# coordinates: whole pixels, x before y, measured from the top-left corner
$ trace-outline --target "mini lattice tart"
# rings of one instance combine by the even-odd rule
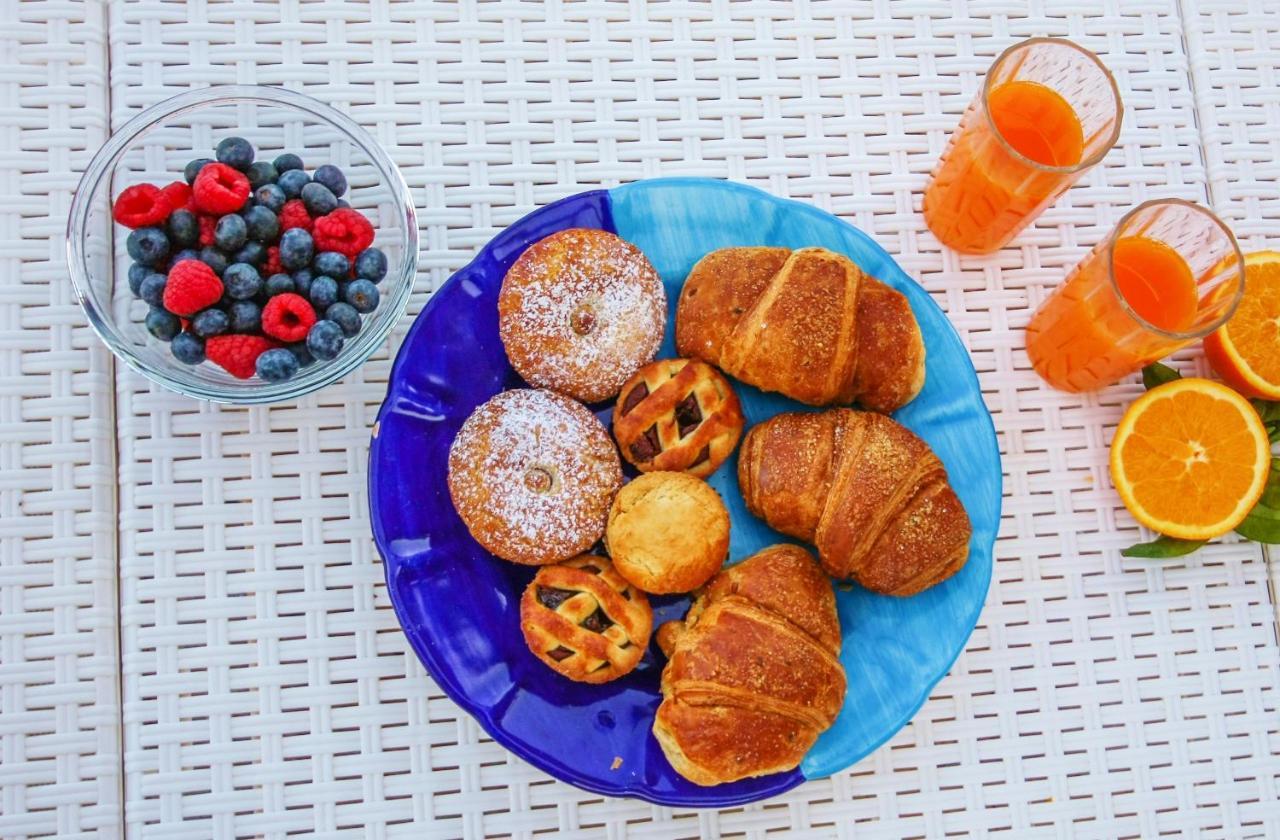
[[[647,364],[623,385],[613,416],[613,431],[624,457],[642,471],[682,471],[704,478],[711,475],[732,453],[741,436],[744,420],[739,401],[728,381],[715,369],[702,361],[683,359],[666,359]]]
[[[582,555],[561,563],[542,567],[524,592],[521,602],[521,627],[530,650],[549,667],[572,680],[589,683],[604,683],[624,675],[635,668],[643,656],[649,641],[653,620],[651,608],[644,593],[628,584],[617,572],[607,558],[594,555]]]

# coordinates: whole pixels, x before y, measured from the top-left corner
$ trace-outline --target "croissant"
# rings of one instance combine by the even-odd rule
[[[716,575],[699,593],[684,620],[665,624],[658,630],[658,644],[669,658],[661,679],[662,700],[655,715],[653,733],[673,767],[688,780],[704,786],[793,769],[840,712],[846,689],[846,677],[838,658],[841,636],[831,584],[807,551],[795,545],[775,545]]]
[[[941,582],[959,570],[967,559],[971,527],[967,512],[949,484],[944,466],[924,441],[885,415],[835,408],[822,413],[783,413],[752,428],[741,446],[738,481],[748,509],[778,531],[815,544],[823,567],[835,578],[852,578],[870,590],[891,595],[910,595]]]
[[[685,282],[677,308],[675,342],[680,355],[704,360],[745,382],[817,407],[856,401],[867,408],[888,413],[911,401],[923,386],[925,350],[917,323],[905,296],[866,274],[847,257],[822,248],[735,247],[710,252],[695,265]]]

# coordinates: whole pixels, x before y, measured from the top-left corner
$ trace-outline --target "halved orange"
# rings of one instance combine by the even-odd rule
[[[1205,339],[1204,346],[1207,358],[1213,370],[1228,384],[1246,396],[1274,400],[1280,399],[1280,252],[1262,251],[1245,256],[1245,289],[1239,307],[1227,323]]]
[[[1120,423],[1111,447],[1110,464],[1112,480],[1124,503],[1138,521],[1156,532],[1183,539],[1212,539],[1236,528],[1258,501],[1267,481],[1271,461],[1268,435],[1259,416],[1245,398],[1223,384],[1200,378],[1182,378],[1150,390],[1130,405]]]

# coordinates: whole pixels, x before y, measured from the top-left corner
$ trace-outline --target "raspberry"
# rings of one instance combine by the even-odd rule
[[[171,209],[187,209],[192,197],[192,191],[190,186],[183,181],[174,181],[159,190],[169,202]]]
[[[373,243],[374,233],[371,223],[358,211],[348,208],[340,208],[314,221],[313,235],[317,252],[326,251],[335,251],[345,254],[350,261]]]
[[[284,342],[296,342],[305,339],[307,333],[316,320],[315,309],[304,299],[295,293],[284,293],[271,298],[262,311],[262,328],[265,333]]]
[[[261,275],[268,277],[285,272],[279,258],[279,250],[278,246],[271,246],[267,248],[267,255],[260,271]]]
[[[113,209],[113,219],[122,225],[135,229],[159,224],[165,220],[173,208],[169,201],[160,189],[151,184],[139,184],[125,189],[116,199]]]
[[[178,316],[190,316],[217,302],[223,294],[223,283],[209,266],[198,260],[181,260],[170,269],[164,289],[163,302],[164,308]]]
[[[208,247],[214,245],[215,230],[218,218],[214,216],[204,215],[198,215],[198,221],[200,230],[199,239],[199,244],[203,247]]]
[[[309,232],[313,230],[313,220],[307,211],[303,202],[299,199],[293,199],[286,202],[279,213],[279,217],[281,232],[293,228],[301,228]]]
[[[206,341],[205,350],[207,358],[237,378],[246,379],[254,376],[256,360],[262,353],[277,346],[276,342],[262,336],[239,334],[226,334],[211,337]]]
[[[193,185],[193,198],[198,208],[203,212],[220,215],[236,212],[243,206],[249,195],[250,189],[248,180],[244,174],[229,166],[219,163],[209,163],[202,168]]]

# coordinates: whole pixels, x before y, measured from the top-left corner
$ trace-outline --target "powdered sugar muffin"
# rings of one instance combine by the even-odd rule
[[[492,554],[517,563],[539,565],[561,561],[586,551],[603,536],[610,501],[622,482],[619,457],[602,423],[584,407],[571,399],[546,390],[521,389],[501,392],[474,410],[456,435],[449,453],[448,482],[452,503],[474,538]]]
[[[657,273],[638,248],[607,231],[579,228],[560,231],[532,244],[516,261],[505,276],[498,302],[501,338],[513,368],[530,384],[551,389],[585,402],[597,402],[616,396],[623,383],[654,357],[663,337],[667,311],[665,291]]]

